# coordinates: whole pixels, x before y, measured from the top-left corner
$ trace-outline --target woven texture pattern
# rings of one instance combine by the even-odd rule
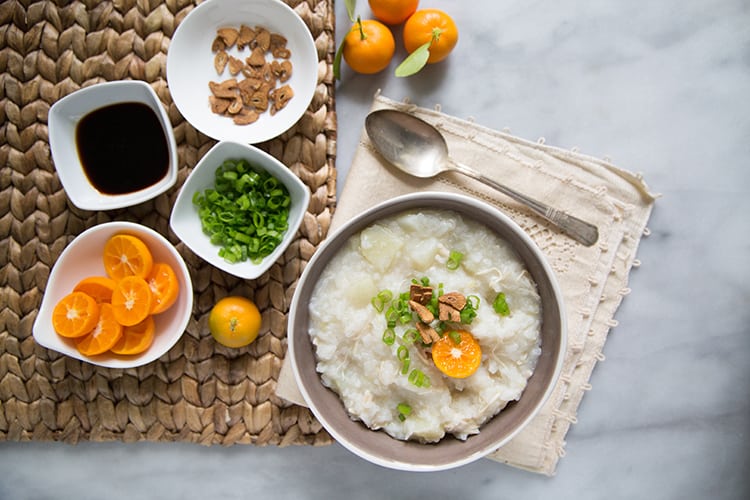
[[[171,99],[166,81],[166,57],[171,35],[196,3],[182,0],[50,1],[8,1],[0,2],[0,283],[0,440],[54,440],[74,443],[82,440],[183,441],[205,444],[329,444],[332,440],[306,408],[291,404],[275,396],[276,382],[286,348],[286,314],[297,279],[314,250],[327,233],[335,202],[335,106],[332,68],[335,30],[333,0],[285,0],[309,26],[319,52],[318,84],[313,100],[304,117],[288,132],[259,146],[283,162],[308,185],[313,198],[296,239],[280,260],[258,280],[245,281],[222,272],[199,259],[168,230],[169,213],[184,179],[215,141],[201,134],[183,119]],[[158,230],[177,246],[191,273],[195,293],[193,315],[181,341],[159,360],[137,369],[119,370],[93,366],[44,349],[35,343],[31,331],[52,266],[66,245],[85,229],[110,220],[130,220]],[[80,88],[107,80],[141,79],[153,86],[169,113],[178,146],[180,171],[177,186],[154,200],[126,209],[103,212],[82,211],[70,203],[57,177],[48,145],[47,117],[50,106],[60,98]],[[228,349],[216,344],[207,329],[208,312],[217,300],[232,293],[253,299],[262,312],[263,326],[258,340],[246,349]]]

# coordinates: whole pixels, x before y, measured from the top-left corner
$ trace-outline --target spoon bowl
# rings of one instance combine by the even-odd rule
[[[389,110],[375,111],[368,115],[365,122],[365,126],[370,139],[382,156],[399,169],[415,177],[426,178],[433,177],[442,172],[450,170],[448,146],[442,134],[429,124],[407,113]]]
[[[447,171],[455,171],[479,181],[522,203],[555,225],[570,237],[586,246],[594,245],[598,239],[598,229],[593,225],[518,192],[487,177],[477,171],[450,158],[447,144],[442,134],[430,124],[408,113],[395,110],[379,110],[371,113],[366,117],[365,128],[372,143],[385,160],[407,174],[421,178],[430,178]]]

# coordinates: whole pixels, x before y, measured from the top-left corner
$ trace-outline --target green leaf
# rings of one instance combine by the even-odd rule
[[[354,12],[356,8],[356,0],[345,0],[345,4],[349,18],[353,23],[355,19],[354,16]]]
[[[334,58],[333,69],[333,75],[336,80],[341,80],[341,62],[343,54],[343,50],[345,41],[345,37],[340,44],[337,50]]]
[[[429,49],[432,42],[430,41],[417,48],[408,56],[404,60],[395,70],[395,77],[408,77],[420,71],[426,64],[430,54]]]

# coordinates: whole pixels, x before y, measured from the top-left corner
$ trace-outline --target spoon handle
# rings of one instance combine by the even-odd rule
[[[592,246],[598,239],[598,228],[591,224],[566,213],[553,208],[499,183],[487,177],[475,170],[465,165],[452,161],[450,169],[456,171],[481,182],[493,188],[527,206],[540,215],[554,224],[569,236],[586,246]]]

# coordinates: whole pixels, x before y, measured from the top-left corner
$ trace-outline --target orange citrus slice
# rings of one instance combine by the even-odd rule
[[[153,300],[151,314],[158,314],[166,310],[173,305],[177,298],[179,291],[179,283],[176,275],[172,267],[165,263],[155,263],[147,280],[153,296]]]
[[[110,278],[117,280],[130,276],[137,276],[144,279],[150,274],[153,264],[153,258],[151,253],[146,244],[141,240],[135,236],[124,234],[118,234],[111,237],[105,244],[103,252],[103,260],[105,271]]]
[[[119,340],[114,346],[109,349],[112,353],[123,355],[131,355],[140,354],[150,347],[154,339],[155,329],[155,324],[153,316],[147,316],[146,319],[136,325],[124,327],[122,335]]]
[[[448,376],[454,378],[465,378],[473,374],[480,367],[482,353],[480,345],[472,335],[468,331],[460,330],[453,332],[446,332],[446,334],[432,344],[432,357],[436,367],[443,373]]]
[[[96,303],[107,303],[111,302],[112,293],[115,287],[115,281],[109,278],[101,276],[91,276],[83,279],[74,287],[74,291],[77,291],[85,293],[95,299]]]
[[[88,334],[75,340],[76,347],[81,354],[88,356],[92,356],[104,353],[117,343],[122,335],[123,327],[115,319],[112,306],[107,303],[100,304],[100,312],[98,321],[94,329]]]
[[[93,330],[97,323],[99,315],[99,306],[94,298],[82,292],[74,292],[64,297],[58,302],[53,310],[52,317],[53,327],[58,334],[64,337],[71,338],[81,337]]]
[[[149,315],[152,308],[152,295],[151,290],[148,284],[144,279],[137,276],[128,276],[118,281],[112,296],[112,305],[115,319],[123,326],[131,326],[141,322]]]

